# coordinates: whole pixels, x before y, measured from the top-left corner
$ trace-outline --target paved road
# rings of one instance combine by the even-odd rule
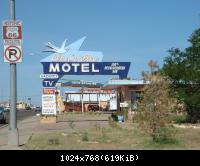
[[[17,120],[22,120],[26,118],[31,116],[35,116],[36,114],[36,112],[35,111],[31,111],[19,110],[17,113]],[[8,124],[9,123],[9,119],[10,115],[9,117],[9,111],[6,116],[7,118],[7,124],[0,124],[0,128],[1,127]]]

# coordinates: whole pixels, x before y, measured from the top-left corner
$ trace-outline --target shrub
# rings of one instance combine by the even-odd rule
[[[171,118],[173,114],[174,114],[172,110],[174,110],[177,102],[176,99],[171,98],[170,94],[169,93],[169,82],[167,78],[163,77],[158,74],[150,76],[149,75],[150,83],[145,86],[143,94],[143,98],[139,104],[138,105],[138,110],[136,116],[136,118],[139,123],[140,127],[148,133],[153,139],[155,141],[159,138],[164,139],[171,132],[169,132],[165,129],[171,121]]]
[[[174,119],[175,123],[179,124],[184,123],[186,123],[188,119],[187,115],[176,115]]]
[[[82,136],[82,141],[89,141],[88,133],[86,132],[84,132]]]
[[[48,139],[48,144],[53,145],[59,145],[60,143],[60,142],[58,138],[50,138],[52,139]]]
[[[200,120],[200,107],[198,106],[199,107],[195,106],[187,106],[188,117],[187,121],[191,123],[198,123]]]
[[[157,132],[156,133],[154,140],[156,143],[167,144],[172,143],[174,139],[173,136],[175,132],[175,129],[169,126],[167,127],[163,127],[159,128]]]

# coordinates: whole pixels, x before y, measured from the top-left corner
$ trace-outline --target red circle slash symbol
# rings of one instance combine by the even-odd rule
[[[10,46],[6,48],[5,51],[5,57],[7,61],[11,62],[15,62],[19,61],[22,55],[21,50],[21,49],[16,46]]]

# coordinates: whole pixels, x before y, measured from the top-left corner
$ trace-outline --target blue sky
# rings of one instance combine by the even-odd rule
[[[17,65],[18,85],[18,99],[22,99],[27,100],[28,96],[32,98],[32,102],[36,104],[40,104],[41,100],[42,80],[38,77],[42,72],[42,66],[39,61],[50,54],[41,52],[45,49],[44,44],[49,41],[58,46],[62,43],[64,39],[68,38],[68,44],[75,41],[84,36],[88,36],[80,50],[102,51],[104,55],[103,61],[131,61],[131,67],[128,75],[132,78],[139,78],[142,70],[148,70],[147,64],[150,59],[156,60],[161,67],[163,63],[163,58],[168,55],[167,50],[173,47],[177,47],[183,49],[190,44],[186,41],[192,32],[200,26],[200,0],[108,0],[16,0],[16,19],[23,20],[23,62]],[[3,46],[1,41],[2,55],[0,59],[0,69],[1,73],[0,90],[0,100],[9,98],[9,64],[3,62]],[[9,20],[9,0],[0,0],[0,21]],[[97,81],[104,82],[113,76],[95,76],[91,78],[91,76],[67,76],[64,78],[73,79],[92,80]]]

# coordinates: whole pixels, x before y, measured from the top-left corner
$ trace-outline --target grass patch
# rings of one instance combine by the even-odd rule
[[[89,141],[88,133],[86,132],[84,132],[82,136],[82,141]]]
[[[200,140],[199,142],[200,134],[200,129],[195,129],[191,128],[187,129],[177,128],[170,128],[170,130],[173,130],[173,135],[169,137],[167,134],[166,137],[157,137],[157,139],[153,141],[151,137],[141,130],[140,129],[137,123],[126,122],[122,123],[118,123],[110,119],[109,122],[110,125],[102,127],[98,121],[94,124],[92,128],[84,128],[77,129],[78,125],[76,121],[76,132],[70,130],[63,132],[33,134],[28,141],[23,147],[23,149],[37,149],[46,150],[50,149],[67,150],[119,150],[126,149],[124,150],[153,149],[200,149]],[[75,120],[71,119],[65,123],[67,124],[71,130],[74,128],[73,124]],[[77,118],[73,113],[67,117],[72,116],[76,119]],[[90,115],[86,115],[87,117]],[[79,116],[79,114],[76,115]]]
[[[59,145],[60,143],[59,139],[57,138],[50,138],[52,139],[48,139],[48,144],[51,145]]]
[[[181,149],[184,149],[184,145],[183,142],[175,138],[169,138],[167,139],[158,139],[153,141],[152,139],[148,139],[144,141],[144,149],[165,150]]]
[[[183,133],[187,132],[181,129],[178,133],[178,137],[176,139],[174,138],[163,139],[159,138],[155,141],[150,137],[144,133],[138,130],[138,128],[131,129],[118,127],[119,128],[107,127],[99,127],[97,124],[94,128],[86,130],[78,131],[75,133],[68,133],[65,137],[60,134],[62,133],[42,134],[37,134],[32,136],[32,140],[31,138],[24,147],[26,149],[68,149],[84,149],[88,150],[93,149],[93,150],[97,149],[101,150],[106,149],[114,149],[118,150],[123,149],[131,150],[140,149],[185,149],[192,141],[187,142],[186,139],[183,139]],[[197,138],[198,133],[195,137],[196,143],[193,143],[193,147],[197,145],[197,141],[199,142]],[[189,139],[193,135],[189,134],[185,136]]]
[[[157,138],[154,142],[161,145],[167,145],[165,144],[174,145],[180,145],[180,143],[177,139],[173,138]]]
[[[178,115],[174,117],[175,124],[176,123],[178,124],[187,123],[188,119],[187,115]]]

